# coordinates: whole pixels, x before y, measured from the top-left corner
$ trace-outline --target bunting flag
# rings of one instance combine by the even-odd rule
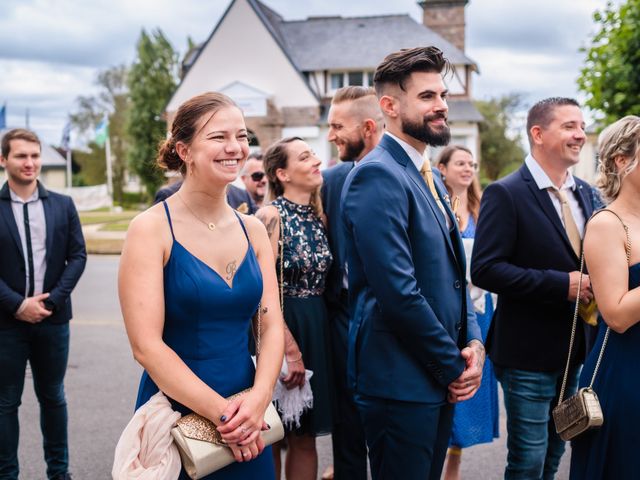
[[[72,127],[70,122],[67,122],[64,127],[62,132],[62,136],[61,140],[60,145],[61,148],[66,151],[70,150],[71,133],[71,129]]]
[[[0,109],[0,130],[6,128],[6,102]]]
[[[108,118],[106,114],[103,119],[97,126],[95,130],[95,137],[94,141],[99,147],[103,147],[107,141],[109,133],[108,132]]]

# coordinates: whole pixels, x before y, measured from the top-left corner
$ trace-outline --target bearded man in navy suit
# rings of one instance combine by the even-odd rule
[[[423,157],[427,145],[446,145],[451,137],[447,123],[447,92],[442,75],[450,66],[441,51],[434,47],[418,47],[389,54],[376,69],[374,83],[387,130],[376,148],[354,167],[346,179],[342,195],[342,205],[348,269],[350,315],[348,357],[349,380],[364,427],[373,479],[439,479],[452,427],[453,403],[472,397],[480,384],[484,359],[484,348],[466,288],[464,250],[453,213],[449,207],[444,186]]]
[[[374,89],[358,86],[340,88],[334,95],[328,115],[329,129],[328,140],[336,145],[341,162],[323,172],[322,203],[328,222],[328,237],[334,260],[326,282],[325,297],[329,311],[335,391],[334,423],[332,433],[334,476],[335,480],[367,480],[367,455],[364,431],[347,382],[347,340],[349,316],[344,237],[342,227],[340,197],[346,177],[353,167],[357,163],[377,145],[384,131],[384,122]]]

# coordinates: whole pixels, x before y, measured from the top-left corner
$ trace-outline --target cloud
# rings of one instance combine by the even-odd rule
[[[0,102],[8,101],[8,121],[24,124],[24,109],[29,108],[33,125],[48,141],[57,142],[68,112],[73,110],[75,98],[80,95],[90,95],[95,92],[94,80],[98,72],[114,65],[131,62],[135,55],[135,45],[141,29],[161,28],[176,49],[184,54],[187,35],[199,42],[205,41],[232,0],[217,0],[206,2],[191,0],[2,0],[0,21]],[[475,97],[482,98],[520,91],[533,100],[551,95],[576,96],[575,81],[584,57],[577,50],[586,43],[593,29],[592,12],[604,7],[607,0],[470,0],[466,10],[468,55],[479,63],[481,75],[473,77]],[[352,2],[341,0],[261,0],[288,20],[325,15],[360,16],[409,13],[417,22],[422,22],[422,11],[415,0],[360,0]]]

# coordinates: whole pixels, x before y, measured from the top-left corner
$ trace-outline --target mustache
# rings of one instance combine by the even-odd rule
[[[425,115],[424,120],[428,122],[433,120],[440,119],[444,119],[446,123],[447,117],[446,113],[442,112],[439,112],[431,115]]]

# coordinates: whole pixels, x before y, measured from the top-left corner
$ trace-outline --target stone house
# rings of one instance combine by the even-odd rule
[[[189,98],[205,91],[220,91],[234,99],[243,109],[252,139],[252,147],[263,149],[280,138],[294,135],[304,138],[327,166],[336,155],[327,139],[327,113],[332,96],[338,88],[348,85],[371,86],[375,68],[386,55],[401,48],[434,45],[440,48],[453,65],[453,72],[445,79],[450,92],[450,121],[453,143],[466,145],[479,158],[478,122],[483,119],[472,103],[472,76],[478,69],[476,63],[465,55],[465,7],[469,0],[426,0],[417,3],[424,9],[422,25],[406,14],[356,17],[327,16],[312,17],[302,20],[286,20],[277,12],[258,0],[233,0],[206,41],[187,55],[183,65],[183,77],[166,108],[169,124],[179,105]]]

